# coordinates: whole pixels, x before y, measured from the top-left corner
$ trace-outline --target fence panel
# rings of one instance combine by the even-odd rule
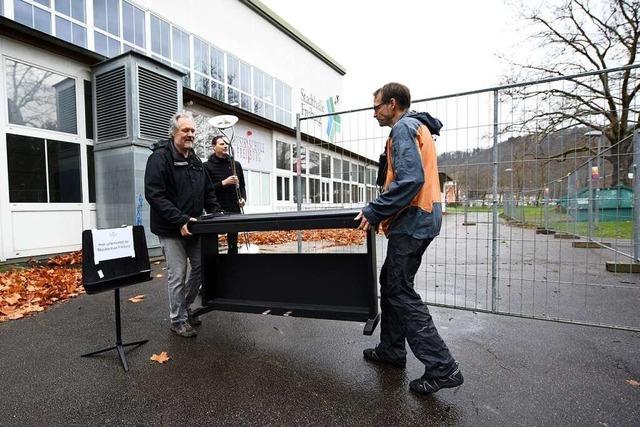
[[[415,284],[428,303],[511,315],[640,330],[640,316],[636,315],[640,294],[638,275],[606,270],[607,261],[628,266],[638,260],[638,209],[633,196],[638,194],[638,180],[634,178],[634,129],[638,124],[637,94],[629,98],[623,94],[624,88],[638,86],[637,66],[618,69],[413,101],[412,110],[427,111],[445,123],[436,144],[445,214],[441,235],[429,246]],[[304,180],[305,157],[316,171],[314,150],[333,159],[325,174],[321,159],[319,178],[307,175],[300,208],[360,207],[377,195],[375,185],[376,161],[383,148],[390,128],[379,128],[370,108],[299,119],[299,144],[304,147],[300,179]],[[328,184],[331,195],[315,194],[316,180]],[[384,254],[384,239],[379,239],[379,268]],[[367,172],[361,179],[360,168]],[[605,81],[607,90],[600,90]]]

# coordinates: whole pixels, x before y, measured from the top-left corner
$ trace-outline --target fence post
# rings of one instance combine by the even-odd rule
[[[590,157],[588,161],[588,169],[587,173],[588,181],[588,189],[589,193],[588,202],[588,230],[587,228],[588,236],[588,242],[593,242],[593,210],[594,204],[593,185],[592,162],[592,157]]]
[[[296,171],[297,178],[298,176],[296,187],[294,191],[296,195],[297,205],[297,211],[302,211],[302,202],[301,198],[302,188],[302,181],[301,170],[302,166],[301,151],[301,131],[300,127],[301,123],[300,115],[298,112],[296,115],[296,153],[297,158]],[[299,229],[297,232],[297,245],[298,253],[302,253],[302,234]]]
[[[633,174],[633,227],[634,259],[635,263],[640,262],[640,129],[636,129],[634,133],[633,143],[634,149],[634,154],[632,170]]]
[[[497,201],[498,193],[498,109],[499,105],[498,90],[493,90],[494,100],[494,112],[493,135],[493,181],[492,214],[492,245],[491,264],[492,272],[491,295],[491,312],[497,312],[497,255],[498,247],[497,243],[498,239],[498,205]]]

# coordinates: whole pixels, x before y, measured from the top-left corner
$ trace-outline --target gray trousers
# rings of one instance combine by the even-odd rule
[[[170,316],[171,324],[177,324],[186,322],[188,317],[188,309],[195,300],[201,284],[201,241],[200,236],[182,237],[165,237],[159,236],[160,243],[166,260]]]

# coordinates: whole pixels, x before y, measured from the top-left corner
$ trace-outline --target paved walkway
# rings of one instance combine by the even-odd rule
[[[125,341],[149,338],[147,345],[127,351],[131,371],[124,373],[114,352],[84,360],[79,354],[113,344],[113,294],[84,295],[26,319],[0,324],[0,425],[233,425],[364,425],[368,426],[483,425],[636,425],[640,416],[640,389],[625,382],[631,379],[640,382],[640,334],[435,308],[431,310],[440,331],[461,364],[467,383],[455,390],[444,390],[431,397],[418,397],[408,392],[408,381],[422,374],[422,368],[412,356],[405,371],[369,365],[362,358],[361,350],[376,343],[380,329],[371,337],[362,336],[362,324],[356,323],[221,312],[206,313],[198,338],[184,339],[172,335],[168,329],[167,293],[164,277],[123,290],[123,299],[143,292],[147,296],[141,304],[123,303],[123,324]],[[150,355],[166,350],[172,358],[166,366],[149,361]],[[162,264],[154,266],[154,275],[162,272]]]

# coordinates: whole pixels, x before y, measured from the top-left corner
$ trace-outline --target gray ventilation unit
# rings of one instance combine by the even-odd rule
[[[94,134],[96,138],[94,147],[97,221],[98,228],[106,228],[137,224],[145,226],[148,247],[158,247],[158,239],[149,231],[149,207],[144,198],[144,173],[147,159],[151,152],[149,146],[158,140],[167,138],[170,118],[177,111],[182,111],[182,73],[144,55],[131,51],[98,64],[92,71],[93,76]]]
[[[125,66],[122,65],[112,70],[108,71],[96,76],[94,86],[95,87],[96,115],[97,131],[93,134],[97,135],[97,140],[101,142],[126,139],[129,135],[128,130],[127,91],[125,77]]]
[[[156,139],[165,138],[167,134],[167,125],[170,118],[176,111],[172,106],[178,103],[176,87],[176,81],[163,76],[143,68],[138,68],[139,91],[140,131],[140,137],[145,138]],[[157,99],[162,99],[167,102],[158,103]]]

